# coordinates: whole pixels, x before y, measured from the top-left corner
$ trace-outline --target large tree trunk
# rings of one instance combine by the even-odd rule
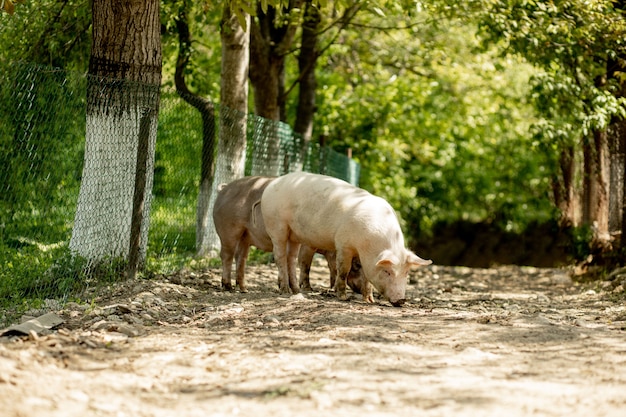
[[[316,64],[319,54],[317,45],[318,41],[318,27],[321,21],[321,16],[317,7],[309,0],[306,3],[304,19],[302,27],[302,36],[300,53],[298,58],[299,74],[299,90],[298,103],[296,113],[296,120],[294,126],[294,132],[300,135],[302,140],[301,147],[301,155],[300,160],[304,163],[305,154],[308,149],[312,136],[314,115],[316,111],[316,91],[317,85],[315,73]]]
[[[70,248],[93,263],[110,257],[128,260],[131,271],[145,259],[153,177],[154,156],[161,77],[161,55],[159,0],[94,0],[92,4],[93,36],[87,91],[86,136],[83,172]]]
[[[202,119],[202,147],[200,179],[196,215],[196,248],[201,247],[205,238],[205,234],[212,222],[212,217],[210,209],[211,185],[213,181],[215,165],[215,109],[212,101],[191,92],[186,84],[185,73],[191,54],[192,36],[189,29],[186,6],[185,2],[179,11],[176,23],[179,39],[179,48],[174,79],[177,91],[182,98],[200,112]]]
[[[212,184],[208,213],[212,213],[217,193],[220,185],[244,176],[245,169],[247,119],[248,89],[249,49],[250,36],[249,31],[242,28],[236,16],[231,13],[230,6],[227,2],[224,7],[221,29],[222,53],[221,86],[221,101],[219,127],[219,138],[215,174]],[[220,242],[215,230],[215,225],[211,220],[197,249],[197,256],[204,256],[213,250],[219,249]],[[246,16],[246,28],[250,28],[250,17]]]

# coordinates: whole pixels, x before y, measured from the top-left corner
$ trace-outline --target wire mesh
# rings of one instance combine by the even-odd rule
[[[279,175],[299,169],[336,176],[358,185],[359,167],[355,161],[328,148],[313,144],[303,147],[303,140],[286,124],[264,119],[254,115],[241,115],[204,100],[200,107],[167,86],[155,93],[145,86],[110,80],[90,79],[83,74],[23,63],[10,63],[0,74],[0,304],[0,324],[10,319],[11,311],[47,298],[65,299],[100,283],[123,277],[128,259],[137,174],[142,168],[147,171],[145,187],[149,192],[142,201],[143,212],[147,214],[141,227],[142,259],[152,273],[168,273],[185,266],[198,251],[198,235],[212,223],[209,205],[200,201],[211,193],[210,183],[219,184],[240,175]],[[145,142],[146,159],[140,164],[142,124],[156,107],[138,105],[128,98],[157,94],[158,121],[147,125],[148,135],[157,139]],[[99,114],[87,97],[95,98],[102,108]],[[242,149],[228,148],[228,159],[217,143],[227,147],[231,144]]]

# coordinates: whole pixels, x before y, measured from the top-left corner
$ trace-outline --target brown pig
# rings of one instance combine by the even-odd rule
[[[253,176],[239,179],[222,186],[216,198],[213,213],[215,227],[221,243],[220,257],[222,262],[222,288],[232,291],[231,274],[231,268],[234,257],[236,264],[236,282],[241,292],[247,292],[245,284],[245,268],[250,246],[253,245],[262,251],[273,252],[272,242],[265,229],[260,203],[261,197],[265,189],[276,177],[270,177]],[[310,290],[309,273],[311,264],[315,250],[302,245],[303,258],[301,269],[306,272],[302,277],[303,289]],[[364,281],[361,277],[359,263],[355,262],[356,268],[348,275],[348,284],[356,292],[361,291],[361,286]],[[333,288],[336,271],[333,251],[319,251],[328,259],[331,272],[331,288]]]
[[[353,258],[359,258],[365,279],[375,287],[377,291],[395,306],[401,306],[405,300],[407,274],[412,266],[427,265],[433,262],[421,258],[406,248],[403,235],[395,212],[388,202],[346,182],[329,176],[300,172],[295,172],[278,178],[271,182],[264,191],[261,200],[261,207],[266,231],[272,240],[274,256],[279,270],[279,285],[281,292],[299,292],[299,286],[295,276],[296,248],[299,243],[316,249],[336,251],[337,278],[335,288],[339,299],[346,300],[346,278],[352,266]],[[374,301],[366,295],[371,292],[366,288],[362,293],[366,301]]]

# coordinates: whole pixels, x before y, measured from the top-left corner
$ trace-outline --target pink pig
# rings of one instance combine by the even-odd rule
[[[268,185],[261,198],[261,208],[266,231],[272,241],[275,260],[279,271],[279,287],[282,293],[299,293],[299,288],[295,272],[296,258],[300,244],[313,248],[336,252],[337,277],[335,287],[339,299],[346,300],[346,278],[351,268],[353,258],[359,258],[365,278],[383,296],[395,306],[401,306],[405,301],[407,274],[412,266],[429,265],[432,261],[423,259],[405,248],[403,235],[395,212],[388,202],[346,182],[329,176],[302,172],[296,172],[277,178]],[[371,290],[365,289],[362,293],[366,301],[373,301]]]
[[[241,292],[247,292],[245,284],[245,268],[250,246],[253,245],[263,251],[269,252],[273,250],[272,242],[266,232],[261,211],[260,200],[265,188],[277,177],[248,176],[231,182],[222,186],[216,198],[213,213],[213,219],[221,244],[220,256],[222,263],[222,287],[227,290],[232,290],[231,275],[233,256],[236,263],[236,282]],[[301,264],[301,284],[304,290],[311,290],[309,275],[312,260],[316,250],[302,245],[300,258]],[[361,292],[364,281],[357,261],[348,276],[348,285],[356,292]],[[334,252],[319,250],[326,258],[329,264],[331,287],[334,285],[336,272]]]

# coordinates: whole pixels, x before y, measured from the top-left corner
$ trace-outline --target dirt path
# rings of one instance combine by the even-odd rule
[[[623,416],[626,408],[626,307],[624,294],[573,283],[565,271],[514,267],[483,269],[430,267],[411,277],[408,293],[411,302],[399,309],[385,303],[366,305],[358,297],[343,303],[322,292],[284,298],[275,293],[276,278],[273,265],[248,268],[249,294],[220,292],[218,271],[120,284],[84,305],[69,303],[61,313],[67,322],[49,335],[26,338],[0,338],[0,416],[317,416],[321,415],[430,416],[562,416],[566,415]],[[317,288],[327,287],[326,268],[315,266],[311,283]]]

